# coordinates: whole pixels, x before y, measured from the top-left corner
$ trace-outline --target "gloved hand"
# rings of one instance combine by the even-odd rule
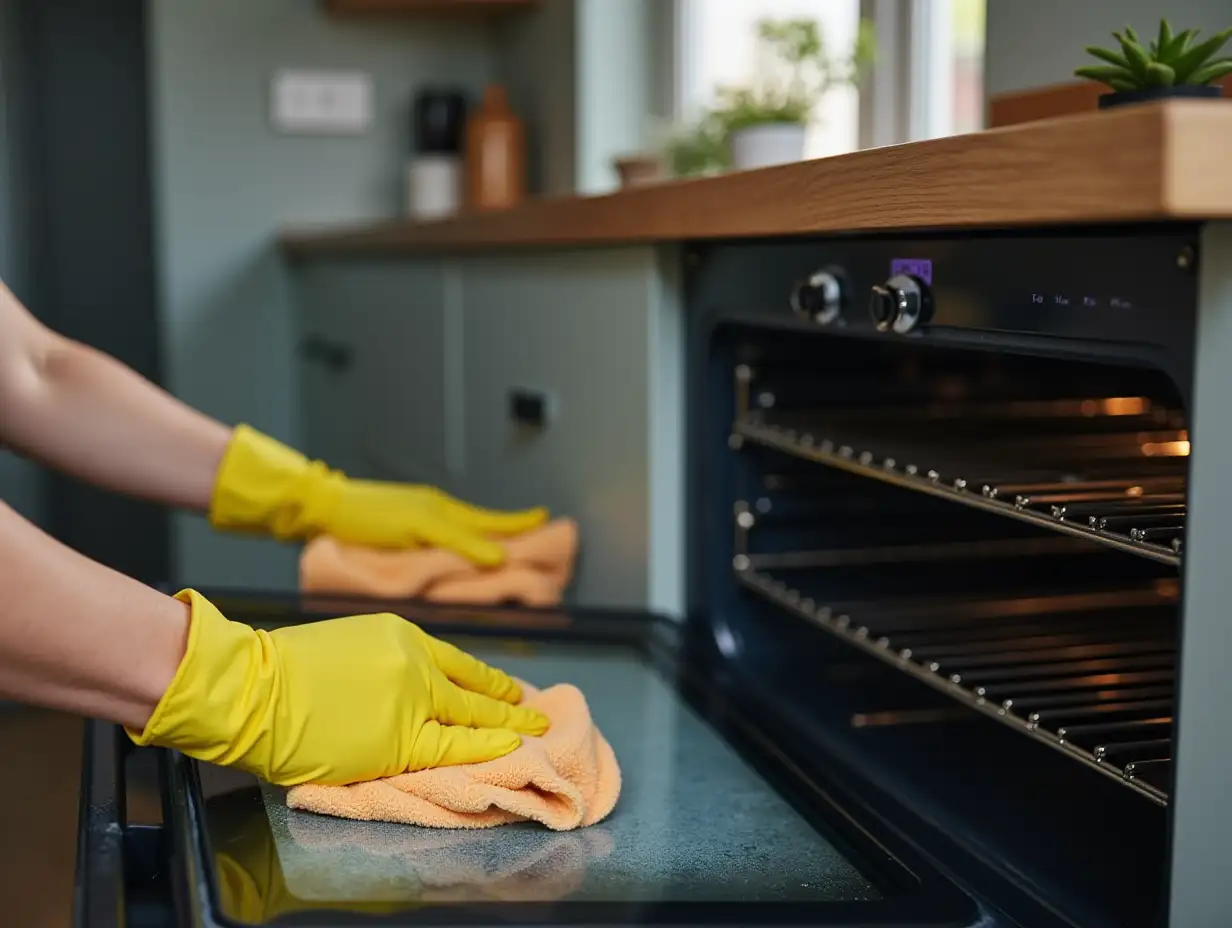
[[[498,512],[467,505],[432,487],[350,479],[246,426],[236,427],[216,478],[209,516],[215,528],[267,531],[282,539],[305,539],[323,533],[345,542],[375,547],[406,547],[422,545],[450,550],[481,566],[497,566],[504,561],[505,552],[492,536],[515,536],[543,524],[548,513],[541,508],[517,512]]]
[[[281,786],[305,783],[341,784],[369,780],[424,768],[485,761],[505,755],[521,744],[517,732],[539,735],[548,729],[544,714],[517,705],[521,690],[511,678],[392,614],[365,615],[264,631],[227,620],[200,594],[187,589],[176,596],[192,607],[186,654],[142,733],[128,732],[137,744],[170,747],[198,759],[245,770]]]

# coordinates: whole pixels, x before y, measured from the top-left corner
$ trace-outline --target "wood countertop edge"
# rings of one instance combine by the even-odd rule
[[[1226,152],[1232,148],[1232,104],[1219,101],[1175,101],[1033,122],[974,134],[875,149],[779,167],[637,188],[602,196],[535,200],[503,212],[468,215],[431,223],[388,221],[352,227],[286,230],[278,244],[287,256],[469,251],[495,248],[589,246],[875,232],[1232,218],[1232,172],[1226,168]]]

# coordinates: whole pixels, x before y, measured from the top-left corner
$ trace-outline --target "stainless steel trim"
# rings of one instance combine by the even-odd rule
[[[750,569],[735,572],[739,581],[749,589],[791,613],[812,623],[844,641],[987,716],[1009,726],[1050,747],[1074,758],[1162,806],[1168,805],[1168,794],[1144,780],[1127,776],[1124,769],[1110,761],[1106,749],[1096,756],[1099,744],[1089,751],[1013,712],[984,687],[970,688],[933,669],[934,662],[919,663],[909,655],[903,656],[888,637],[878,637],[856,617],[816,603],[782,581],[764,572]],[[1172,680],[1172,668],[1154,667],[1140,673],[1103,675],[1110,686],[1120,682],[1157,682],[1163,679]],[[1053,691],[1059,686],[1063,689],[1075,678],[1041,681],[1036,680],[1015,685],[1016,692]],[[1095,729],[1108,729],[1109,725],[1070,726],[1069,732],[1095,733]],[[1099,673],[1075,679],[1099,680]]]
[[[1091,528],[1089,524],[1070,521],[1018,507],[995,497],[954,488],[955,476],[944,480],[928,477],[929,469],[919,465],[869,459],[869,463],[862,463],[859,456],[849,446],[836,452],[836,440],[828,439],[804,445],[794,431],[743,416],[734,423],[732,431],[758,444],[844,471],[960,503],[966,506],[1014,519],[1163,563],[1176,566],[1181,563],[1181,555],[1171,547],[1147,541],[1139,542],[1123,535]]]
[[[1227,528],[1232,514],[1232,495],[1228,489],[1228,475],[1232,470],[1232,364],[1232,223],[1223,221],[1204,224],[1197,256],[1198,294],[1191,414],[1198,428],[1190,466],[1191,515],[1188,519],[1182,612],[1183,648],[1179,664],[1178,704],[1183,707],[1173,753],[1176,798],[1171,816],[1169,925],[1175,928],[1202,928],[1232,925],[1232,893],[1227,884],[1227,863],[1232,857],[1232,792],[1228,787],[1228,772],[1232,757],[1232,740],[1228,736],[1227,708],[1232,690],[1227,658],[1232,652],[1232,623],[1227,612],[1232,598],[1232,573],[1229,569]]]
[[[1098,550],[1076,539],[1062,538],[1036,539],[992,539],[984,541],[910,545],[875,546],[861,548],[754,554],[749,556],[750,565],[757,569],[849,566],[888,563],[945,561],[1050,554],[1083,554]]]

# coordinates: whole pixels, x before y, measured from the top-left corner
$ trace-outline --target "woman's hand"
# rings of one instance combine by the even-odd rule
[[[343,542],[378,547],[403,547],[418,545],[450,550],[481,566],[496,566],[504,559],[505,551],[493,538],[518,535],[542,524],[547,516],[546,510],[536,509],[523,512],[499,512],[468,505],[433,487],[346,479],[342,478],[334,490],[336,498],[331,505],[331,515],[326,521],[326,533]]]
[[[325,533],[345,542],[376,547],[396,548],[422,545],[450,550],[481,566],[498,566],[505,558],[504,548],[493,539],[517,535],[542,525],[548,514],[540,508],[517,512],[498,512],[467,505],[432,487],[349,479],[242,424],[235,430],[218,471],[210,511],[211,523],[222,529],[263,530],[285,539],[302,539]]]
[[[522,696],[515,680],[391,614],[365,615],[264,631],[226,620],[201,594],[187,590],[176,597],[192,606],[187,647],[173,680],[141,733],[129,732],[137,743],[171,747],[198,759],[242,769],[282,786],[303,783],[343,784],[374,779],[425,768],[486,761],[511,753],[522,741],[517,733],[538,735],[547,730],[548,721],[540,712],[515,705]]]
[[[319,534],[331,534],[343,541],[377,547],[431,546],[450,550],[481,566],[497,566],[506,554],[496,539],[517,535],[541,525],[548,516],[542,508],[504,514],[468,506],[432,488],[351,480],[245,426],[231,429],[180,402],[110,357],[46,329],[0,282],[0,443],[92,484],[145,499],[206,512],[216,527],[273,534],[284,539],[303,540]]]

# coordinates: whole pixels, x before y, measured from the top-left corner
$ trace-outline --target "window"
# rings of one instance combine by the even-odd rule
[[[806,145],[806,158],[853,151],[861,146],[930,138],[979,130],[984,126],[983,60],[986,0],[677,0],[675,55],[676,116],[687,121],[712,101],[716,85],[746,83],[757,70],[755,30],[758,19],[807,17],[817,20],[831,54],[842,58],[853,45],[861,16],[872,21],[877,35],[879,63],[862,91],[844,87],[831,90],[818,105]],[[877,131],[861,131],[861,116],[880,125]]]
[[[763,18],[811,18],[819,23],[826,46],[836,58],[845,57],[854,43],[860,16],[860,0],[679,0],[677,56],[678,116],[687,120],[712,102],[715,86],[747,83],[756,72],[756,22]],[[858,147],[858,95],[852,87],[832,89],[818,105],[806,143],[806,158],[852,151]]]
[[[974,131],[984,128],[983,58],[985,35],[986,0],[916,0],[911,40],[914,71],[911,88],[912,106],[912,138],[932,138]]]

